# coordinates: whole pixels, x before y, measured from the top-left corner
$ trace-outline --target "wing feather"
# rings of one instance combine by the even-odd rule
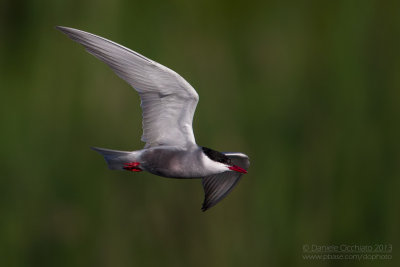
[[[202,210],[205,211],[215,205],[229,194],[237,184],[240,180],[243,174],[238,172],[227,171],[216,175],[207,176],[202,179],[202,183],[205,195],[204,201],[202,206]],[[247,170],[250,164],[249,159],[245,154],[239,153],[234,153],[226,152],[222,154],[224,154],[230,158],[233,164]]]
[[[195,140],[192,127],[193,117],[199,98],[198,94],[192,86],[178,74],[172,70],[156,62],[149,59],[142,55],[123,46],[99,36],[76,29],[58,26],[57,28],[73,40],[79,43],[85,47],[87,51],[104,62],[121,78],[131,85],[140,94],[143,120],[143,130],[142,141],[146,142],[146,147],[168,145],[184,146],[189,143],[194,144]]]

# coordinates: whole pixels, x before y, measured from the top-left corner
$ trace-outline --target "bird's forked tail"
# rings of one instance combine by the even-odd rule
[[[104,158],[108,165],[108,168],[112,170],[120,170],[141,171],[141,170],[138,165],[137,161],[138,151],[123,151],[107,149],[95,147],[90,147],[94,150],[100,153]]]

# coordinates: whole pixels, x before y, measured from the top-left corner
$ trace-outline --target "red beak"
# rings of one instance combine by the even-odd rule
[[[229,169],[231,169],[231,170],[246,174],[247,172],[246,170],[238,166],[234,165],[232,166],[230,166]]]

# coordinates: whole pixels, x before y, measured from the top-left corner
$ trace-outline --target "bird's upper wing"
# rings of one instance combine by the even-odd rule
[[[57,28],[73,40],[79,43],[85,47],[87,51],[104,62],[113,69],[116,74],[131,85],[140,94],[143,120],[143,130],[142,141],[146,142],[146,147],[167,145],[182,146],[195,142],[192,126],[193,117],[199,97],[194,88],[184,79],[180,75],[168,68],[141,55],[121,45],[101,37],[80,30],[58,26]]]
[[[205,177],[202,180],[203,187],[205,194],[205,198],[202,206],[202,210],[205,211],[215,205],[229,194],[239,181],[243,174],[238,172],[232,171],[228,171],[222,173]],[[233,164],[247,170],[250,164],[249,158],[244,154],[240,153],[236,153],[224,152],[224,154],[230,158]]]

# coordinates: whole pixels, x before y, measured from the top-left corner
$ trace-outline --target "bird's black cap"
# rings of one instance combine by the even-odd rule
[[[202,149],[205,155],[207,155],[211,160],[222,163],[230,165],[232,164],[231,161],[231,159],[222,153],[209,148],[203,147],[202,148]]]

